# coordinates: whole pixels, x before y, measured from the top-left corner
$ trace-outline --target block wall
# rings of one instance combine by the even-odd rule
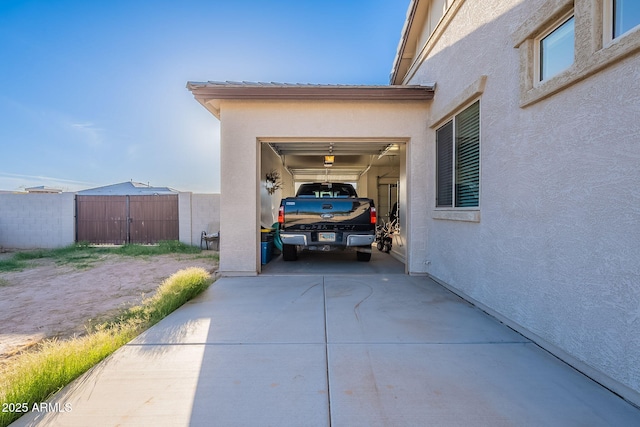
[[[73,244],[76,238],[75,225],[75,193],[63,193],[59,194],[0,194],[0,249],[17,249],[56,248]],[[219,231],[220,225],[220,194],[203,194],[179,193],[179,237],[181,242],[199,247],[201,231],[210,233]]]
[[[16,249],[51,248],[61,247],[71,244],[75,241],[75,193],[62,193],[60,194],[0,194],[0,247]]]
[[[188,245],[199,246],[202,231],[209,233],[219,232],[220,228],[220,194],[205,194],[179,193],[180,241]]]

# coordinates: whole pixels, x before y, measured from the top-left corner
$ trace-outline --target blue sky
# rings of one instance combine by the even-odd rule
[[[228,80],[333,84],[387,84],[410,0],[254,0],[165,1],[121,0],[0,0],[0,190],[19,190],[26,187],[45,185],[73,191],[131,180],[195,192],[219,192],[219,122],[196,101],[185,87],[187,81]]]

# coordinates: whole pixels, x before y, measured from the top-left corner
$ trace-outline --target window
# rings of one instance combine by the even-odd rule
[[[512,35],[515,47],[519,49],[520,59],[520,107],[525,108],[551,96],[618,63],[623,59],[640,51],[640,0],[540,0],[541,5],[536,8],[536,12],[523,17],[522,23]]]
[[[436,207],[479,207],[479,186],[480,170],[479,163],[480,125],[479,120],[480,102],[476,101],[436,131]]]
[[[613,0],[613,11],[612,15],[613,21],[613,32],[612,37],[616,38],[627,32],[640,24],[640,2],[637,0]]]
[[[574,24],[575,18],[572,16],[566,20],[550,32],[543,36],[539,42],[539,59],[540,63],[539,74],[539,81],[543,81],[556,75],[573,64],[574,60],[575,37]]]

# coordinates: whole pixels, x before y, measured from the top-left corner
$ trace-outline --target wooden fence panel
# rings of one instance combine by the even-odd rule
[[[76,199],[77,242],[85,241],[96,244],[123,244],[128,243],[151,244],[164,240],[179,240],[178,195],[118,196],[82,196],[78,195]]]
[[[127,203],[126,196],[79,196],[76,197],[77,242],[83,242],[84,241],[99,244],[124,244],[127,240]]]
[[[149,196],[129,196],[130,238],[130,243],[150,244],[165,240],[179,240],[178,195],[151,195]]]

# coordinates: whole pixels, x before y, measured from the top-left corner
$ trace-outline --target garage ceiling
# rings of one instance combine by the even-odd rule
[[[294,181],[346,181],[351,182],[356,181],[373,166],[388,166],[394,169],[399,169],[399,147],[398,143],[381,140],[379,141],[337,141],[331,142],[307,141],[273,142],[268,143],[269,147],[279,156],[284,165],[294,177]],[[330,167],[324,167],[324,159],[325,155],[334,155],[334,164]]]

